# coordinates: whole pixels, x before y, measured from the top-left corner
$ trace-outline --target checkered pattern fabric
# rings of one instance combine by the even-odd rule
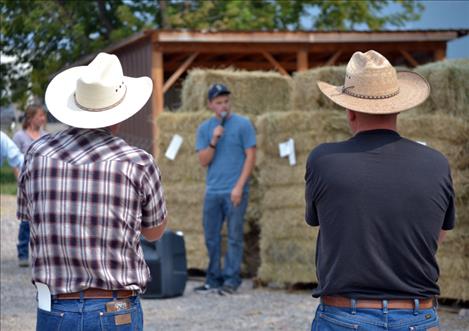
[[[76,292],[87,288],[143,290],[150,276],[140,245],[141,228],[156,227],[163,222],[167,213],[160,173],[151,155],[137,148],[129,146],[124,140],[112,135],[104,129],[82,129],[72,128],[53,135],[47,135],[34,143],[27,154],[19,182],[17,219],[29,220],[31,227],[31,239],[33,280],[47,284],[53,294]]]

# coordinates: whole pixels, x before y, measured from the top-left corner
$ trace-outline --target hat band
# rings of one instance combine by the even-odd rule
[[[351,91],[349,90],[355,87],[353,86],[345,87],[345,85],[342,89],[342,93],[344,93],[351,96],[363,99],[385,99],[393,97],[400,93],[400,89],[398,87],[397,90],[389,94],[385,95],[374,96],[358,94]]]
[[[122,96],[118,101],[113,104],[112,105],[100,108],[92,108],[86,107],[80,104],[77,99],[76,97],[76,93],[74,93],[74,100],[77,106],[81,109],[87,111],[99,112],[103,111],[108,110],[117,106],[123,101],[126,95],[127,89],[126,85],[125,88],[124,94]]]

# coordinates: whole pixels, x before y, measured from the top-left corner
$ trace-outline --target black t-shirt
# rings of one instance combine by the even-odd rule
[[[435,255],[440,230],[453,229],[455,221],[454,196],[449,164],[442,154],[426,146],[401,137],[398,133],[390,130],[372,130],[358,133],[348,141],[323,144],[314,149],[308,158],[305,177],[306,183],[306,222],[313,226],[320,226],[316,255],[318,285],[312,296],[339,295],[355,298],[394,299],[399,298],[424,298],[439,294],[438,279],[439,271]]]

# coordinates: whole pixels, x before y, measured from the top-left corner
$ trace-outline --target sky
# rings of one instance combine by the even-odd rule
[[[419,21],[408,23],[405,29],[469,29],[469,1],[465,0],[452,1],[446,0],[448,1],[421,1],[426,6]],[[469,35],[455,40],[448,43],[447,54],[447,58],[469,58]]]
[[[384,28],[384,30],[419,30],[442,29],[469,29],[469,0],[416,0],[424,5],[424,9],[419,20],[414,22],[408,22],[405,26],[398,28],[390,26]],[[460,58],[469,58],[469,34],[468,36],[457,39],[448,43],[447,54],[447,58],[451,59]],[[312,24],[311,18],[317,15],[320,10],[316,7],[312,7],[309,11],[310,16],[303,17],[301,22],[303,27],[307,30]],[[383,12],[387,14],[403,9],[399,4],[390,4]],[[356,30],[367,30],[367,26],[358,24],[355,27]],[[353,6],[353,1],[349,2]]]

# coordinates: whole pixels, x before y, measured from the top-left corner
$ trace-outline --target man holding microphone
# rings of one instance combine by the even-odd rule
[[[231,112],[230,107],[230,92],[227,87],[221,84],[214,84],[208,90],[208,108],[214,112],[214,116],[202,123],[197,130],[196,145],[199,161],[202,166],[207,167],[206,188],[203,211],[203,222],[205,239],[209,260],[205,284],[194,290],[199,293],[208,293],[216,290],[221,295],[234,293],[241,284],[240,269],[243,253],[243,231],[244,215],[247,207],[249,186],[248,181],[255,164],[256,144],[255,130],[249,119]],[[228,232],[228,245],[225,257],[223,271],[221,267],[221,229],[225,219],[227,220]]]

